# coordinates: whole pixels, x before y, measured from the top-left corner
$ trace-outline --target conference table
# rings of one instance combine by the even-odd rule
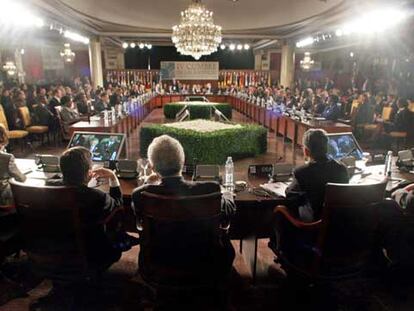
[[[274,207],[290,203],[283,197],[269,195],[256,194],[255,190],[262,184],[268,182],[267,178],[259,177],[248,175],[247,169],[241,169],[236,166],[235,173],[235,180],[245,180],[248,184],[246,189],[240,192],[236,192],[234,197],[237,208],[236,214],[232,220],[230,231],[230,235],[231,239],[240,241],[240,246],[239,250],[250,270],[254,283],[257,277],[264,276],[267,272],[265,269],[266,265],[258,260],[257,252],[259,239],[269,238],[273,233],[274,229],[273,214]],[[120,179],[120,183],[123,194],[124,202],[124,207],[122,215],[122,220],[127,231],[136,231],[136,224],[135,217],[131,209],[131,195],[133,191],[138,185],[138,179]],[[16,159],[17,166],[27,174],[27,184],[35,186],[44,186],[47,179],[57,174],[55,173],[45,173],[36,167],[34,160],[28,159]],[[351,179],[351,183],[360,184],[381,182],[384,178],[384,165],[373,165],[365,168],[363,175],[357,174]],[[389,191],[396,186],[401,179],[409,180],[414,182],[414,174],[400,172],[394,164],[392,172],[393,178],[387,183],[387,190]],[[103,191],[109,191],[109,184],[104,184],[98,187]],[[225,169],[221,166],[221,175]]]

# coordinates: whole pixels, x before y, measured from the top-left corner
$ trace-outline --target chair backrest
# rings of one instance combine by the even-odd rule
[[[377,212],[384,199],[386,185],[386,181],[379,183],[362,185],[338,184],[328,183],[326,187],[325,204],[322,216],[322,227],[318,239],[317,246],[320,256],[317,256],[315,263],[315,271],[319,271],[318,274],[330,274],[337,275],[357,272],[367,264],[371,258],[375,242],[375,235],[378,224]]]
[[[392,107],[384,107],[382,111],[382,119],[385,121],[389,121],[391,116],[392,111]]]
[[[354,100],[352,103],[350,115],[353,116],[356,114],[358,107],[359,109],[360,102],[358,100]]]
[[[211,270],[217,260],[218,255],[213,249],[219,242],[220,230],[221,193],[215,193],[203,195],[179,197],[175,196],[166,196],[143,192],[140,201],[140,206],[142,210],[143,231],[141,235],[141,245],[139,265],[141,274],[150,281],[157,283],[173,282],[177,280],[190,280],[199,279],[202,274]]]
[[[12,179],[10,183],[14,198],[17,210],[22,219],[22,223],[21,228],[24,241],[24,249],[27,253],[29,258],[33,264],[34,271],[38,273],[53,278],[55,274],[73,276],[80,275],[87,272],[87,260],[82,227],[79,216],[79,209],[75,201],[76,195],[76,188],[63,187],[33,186],[23,183],[18,182]]]
[[[2,105],[0,105],[0,124],[1,124],[7,129],[5,130],[9,130],[9,128],[6,116]]]
[[[32,125],[32,121],[31,119],[30,112],[27,106],[23,106],[18,108],[20,116],[23,122],[24,127],[28,127]]]

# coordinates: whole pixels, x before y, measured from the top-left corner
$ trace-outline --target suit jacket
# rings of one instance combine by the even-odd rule
[[[286,194],[287,198],[293,199],[295,206],[301,206],[306,205],[309,201],[314,214],[314,219],[320,219],[325,195],[325,185],[330,182],[335,183],[348,183],[349,179],[346,167],[335,160],[326,158],[326,159],[318,161],[313,161],[300,167],[295,169],[293,181],[287,189]]]
[[[15,163],[13,155],[2,151],[0,151],[0,206],[9,206],[13,204],[13,196],[10,187],[9,182],[9,178],[14,178],[18,181],[23,182],[26,180],[26,176],[20,172]]]
[[[341,109],[338,103],[334,103],[336,104],[332,104],[326,107],[322,115],[326,120],[330,120],[335,121],[339,118],[341,113]]]
[[[81,223],[85,229],[84,234],[86,241],[86,249],[88,260],[91,265],[96,265],[100,266],[104,263],[111,263],[119,259],[120,254],[120,250],[115,250],[104,225],[100,223],[123,205],[121,187],[111,187],[109,194],[97,189],[92,188],[82,185],[77,188],[76,200],[79,205]],[[60,186],[64,185],[62,180],[49,180],[46,184],[53,186]]]
[[[169,195],[189,196],[194,195],[200,195],[220,192],[220,187],[218,183],[212,182],[187,182],[181,177],[171,177],[162,179],[161,185],[144,185],[134,190],[132,197],[134,207],[138,220],[140,220],[142,213],[140,206],[140,196],[143,191],[156,194]],[[197,235],[194,240],[186,241],[186,245],[192,245],[191,251],[198,254],[203,253],[213,254],[214,260],[218,263],[217,270],[225,269],[230,269],[234,256],[234,250],[227,236],[221,241],[212,241],[207,250],[205,245],[200,245]],[[165,225],[165,226],[158,228],[160,236],[171,236],[171,241],[165,241],[165,245],[161,247],[161,254],[155,259],[161,261],[169,261],[169,249],[174,240],[179,234],[174,226]],[[221,204],[223,221],[229,221],[231,216],[235,213],[236,208],[232,197],[227,197],[223,195]],[[188,262],[188,258],[184,255],[188,249],[182,251],[183,256],[178,256],[178,265],[183,264],[189,266],[196,263]],[[139,261],[140,269],[146,270],[145,255],[142,247],[139,257]],[[194,223],[194,226],[198,226],[200,223]],[[191,225],[188,230],[192,230]]]
[[[407,108],[401,109],[403,110],[398,111],[396,115],[393,124],[394,122],[393,130],[395,131],[399,131],[408,132],[413,129],[412,122],[414,121],[414,117],[412,112]]]
[[[57,113],[55,108],[56,106],[60,106],[61,104],[54,96],[49,102],[49,103],[48,107],[51,112],[56,116],[57,116]]]
[[[95,109],[98,113],[103,111],[107,109],[107,108],[104,103],[100,100],[99,100],[95,102],[94,107]]]

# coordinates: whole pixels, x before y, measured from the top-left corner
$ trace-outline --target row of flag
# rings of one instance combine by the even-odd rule
[[[124,86],[131,85],[131,84],[139,82],[146,85],[148,87],[152,87],[153,82],[159,82],[159,71],[147,70],[107,70],[106,75],[106,82],[113,84],[120,84]]]

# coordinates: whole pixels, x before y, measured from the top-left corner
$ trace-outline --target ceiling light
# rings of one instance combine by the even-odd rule
[[[310,70],[313,66],[314,65],[314,61],[312,60],[309,52],[305,52],[304,59],[300,61],[300,65],[303,70],[306,71]]]
[[[214,25],[213,12],[207,10],[200,0],[193,0],[189,7],[184,11],[181,12],[181,19],[180,24],[173,27],[172,41],[176,47],[178,52],[184,55],[189,55],[198,60],[204,55],[209,55],[217,51],[217,49],[222,40],[221,26]]]
[[[296,47],[300,48],[308,46],[313,44],[314,42],[314,38],[310,37],[308,37],[306,38],[301,40],[296,43]]]
[[[245,50],[249,50],[250,48],[249,44],[244,44],[244,48]]]
[[[141,43],[138,45],[140,49],[144,49],[145,45],[144,43]]]
[[[352,52],[350,52],[350,57],[353,58],[354,57],[354,53]]]
[[[75,57],[75,53],[71,50],[70,45],[69,43],[65,43],[64,46],[64,50],[60,52],[61,57],[63,58],[66,63],[72,63],[74,61]]]
[[[66,30],[64,33],[62,29],[63,35],[64,37],[70,39],[74,41],[80,42],[85,44],[89,44],[90,41],[89,38],[86,37],[74,32]]]
[[[239,44],[237,46],[237,50],[242,50],[243,49],[243,45]]]
[[[131,44],[130,42],[130,47],[133,48],[137,47],[136,46],[136,45],[133,41]]]
[[[122,45],[123,48],[126,49],[127,49],[129,45],[128,44],[127,42],[124,42]]]
[[[221,50],[223,50],[227,47],[223,44],[220,45]]]
[[[237,48],[236,47],[235,44],[230,44],[229,49],[233,51]]]
[[[0,1],[0,2],[3,14],[1,14],[0,19],[0,25],[5,26],[30,27],[34,26],[39,28],[44,26],[44,20],[37,16],[32,14],[29,9],[13,1]]]
[[[152,49],[152,44],[148,44],[145,46],[149,49]]]
[[[337,29],[335,33],[337,37],[341,37],[343,34],[343,33],[342,29]]]
[[[3,70],[6,71],[9,76],[14,76],[16,74],[17,70],[17,68],[13,61],[7,61],[3,66]]]

